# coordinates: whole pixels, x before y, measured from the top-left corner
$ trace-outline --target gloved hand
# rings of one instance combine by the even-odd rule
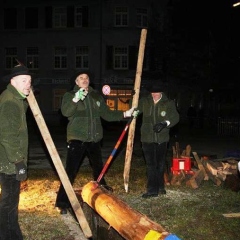
[[[77,103],[80,99],[81,100],[83,101],[87,95],[88,93],[88,91],[83,88],[80,88],[75,94],[74,98],[73,99],[72,98],[73,102]]]
[[[27,167],[23,161],[21,161],[15,164],[16,170],[16,180],[21,181],[22,181],[26,180],[27,176]]]
[[[167,128],[167,124],[168,125],[166,121],[161,121],[163,122],[158,123],[153,126],[153,131],[157,133],[160,133],[166,126]]]
[[[131,117],[132,115],[135,119],[138,115],[139,113],[139,110],[138,110],[133,107],[132,108],[124,112],[124,118]]]

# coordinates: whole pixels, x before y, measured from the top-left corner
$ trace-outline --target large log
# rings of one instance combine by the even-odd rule
[[[142,239],[160,240],[165,239],[174,235],[174,239],[178,239],[176,235],[171,234],[165,230],[162,226],[156,223],[151,220],[146,216],[135,210],[134,210],[107,190],[97,184],[97,182],[92,181],[84,185],[81,193],[82,199],[93,209],[112,227],[123,237],[127,240],[144,240]]]

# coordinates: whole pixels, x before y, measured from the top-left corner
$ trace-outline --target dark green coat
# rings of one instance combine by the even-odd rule
[[[79,87],[75,84],[74,90],[64,94],[61,107],[62,114],[66,117],[68,117],[69,122],[67,128],[67,141],[73,140],[80,140],[86,142],[97,142],[101,140],[103,136],[103,131],[101,122],[101,118],[107,121],[118,121],[123,119],[123,111],[113,111],[108,107],[103,98],[96,90],[89,86],[88,93],[86,97],[82,102],[80,99],[78,103],[74,103],[72,100],[74,97],[75,92],[79,91]]]
[[[149,143],[153,142],[158,143],[168,142],[169,140],[169,132],[170,128],[177,124],[179,121],[179,115],[176,108],[174,101],[168,99],[166,95],[162,92],[162,97],[155,105],[151,94],[147,95],[147,96],[140,99],[138,107],[139,111],[143,114],[142,116],[141,137],[141,141]],[[170,121],[170,125],[166,128],[165,128],[159,133],[155,133],[153,130],[153,126],[157,123],[159,123],[166,120]]]
[[[28,132],[26,120],[26,112],[28,104],[25,98],[9,83],[6,90],[1,93],[0,98],[0,172],[7,174],[15,174],[15,163],[23,160],[27,165],[28,151]]]

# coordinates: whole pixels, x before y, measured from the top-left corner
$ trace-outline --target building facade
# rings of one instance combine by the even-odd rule
[[[10,72],[11,68],[19,62],[27,66],[35,74],[33,84],[39,105],[43,113],[47,116],[58,112],[63,94],[72,87],[74,74],[81,70],[87,70],[91,72],[91,83],[101,92],[104,85],[109,85],[111,89],[110,95],[104,95],[109,106],[113,109],[125,110],[129,108],[128,101],[131,97],[135,79],[139,44],[142,29],[148,28],[154,2],[145,0],[133,1],[116,0],[46,1],[39,0],[33,1],[24,0],[18,3],[10,0],[4,1],[0,11],[0,60],[1,64],[0,73],[1,78]],[[150,42],[146,42],[143,72],[151,71],[148,49]],[[8,82],[1,81],[1,92]],[[142,83],[149,81],[148,77],[143,76]]]

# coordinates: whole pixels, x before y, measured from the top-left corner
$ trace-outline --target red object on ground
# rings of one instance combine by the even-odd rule
[[[173,160],[171,170],[173,174],[178,174],[181,172],[179,171],[183,171],[187,174],[192,174],[191,167],[191,158],[189,157],[184,157],[180,158],[173,158]]]

